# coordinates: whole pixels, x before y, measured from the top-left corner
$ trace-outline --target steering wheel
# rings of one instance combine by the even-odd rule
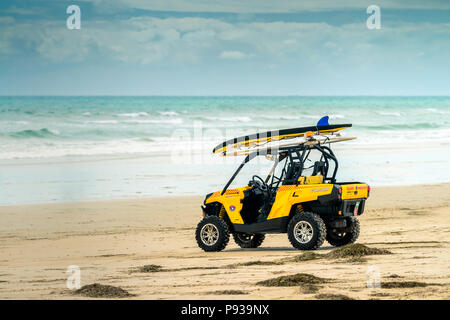
[[[251,180],[249,185],[255,186],[257,188],[263,191],[267,191],[268,189],[268,187],[264,180],[260,177],[256,175],[254,175]]]

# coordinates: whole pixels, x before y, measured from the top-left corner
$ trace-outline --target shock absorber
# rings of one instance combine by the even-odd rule
[[[223,219],[225,216],[226,211],[224,207],[225,206],[221,206],[221,208],[219,214],[219,218]]]
[[[302,206],[303,205],[298,205],[296,211],[296,212],[300,214],[304,212],[304,210]]]

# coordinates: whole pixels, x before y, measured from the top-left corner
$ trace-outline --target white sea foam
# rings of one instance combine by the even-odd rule
[[[155,142],[143,139],[117,139],[119,140],[101,141],[56,141],[52,143],[35,143],[24,144],[19,148],[10,144],[5,144],[4,149],[0,151],[0,159],[4,160],[15,159],[34,159],[57,158],[71,156],[122,155],[143,154],[152,154],[160,152],[169,152],[170,148],[168,142],[163,140]]]
[[[309,119],[313,119],[318,121],[321,117],[322,116],[316,115],[301,115],[302,118]]]
[[[88,123],[106,124],[116,124],[119,122],[116,120],[95,120],[93,121],[89,121]]]
[[[247,116],[239,116],[235,117],[205,117],[206,119],[214,121],[219,121],[236,122],[251,122],[252,120],[252,118]]]
[[[178,113],[174,111],[158,111],[158,115],[159,114],[163,116],[174,116],[178,115]]]
[[[380,114],[378,115],[386,116],[390,116],[401,117],[402,115],[402,113],[398,112],[389,112],[381,111],[376,113]]]
[[[434,108],[426,108],[425,111],[426,111],[438,114],[449,114],[450,112],[450,111],[439,110]]]
[[[52,134],[56,135],[60,135],[60,131],[56,129],[48,129],[48,131]]]
[[[324,116],[322,115],[301,115],[302,118],[311,119],[313,119],[317,121],[321,119]],[[328,114],[330,120],[339,119],[344,119],[345,117],[344,115],[336,114],[330,114],[329,116]]]
[[[179,124],[183,123],[183,119],[179,118],[175,118],[177,119],[141,119],[125,120],[121,122],[127,123],[146,124]]]
[[[337,115],[332,114],[330,116],[329,114],[329,119],[333,120],[336,119],[344,119],[345,117],[344,115],[336,114]]]
[[[144,116],[148,116],[148,113],[146,112],[136,112],[134,113],[123,113],[117,114],[117,116],[124,117],[132,117],[132,118]]]
[[[300,116],[288,115],[265,115],[267,116],[262,116],[262,118],[272,120],[296,120],[300,119]]]

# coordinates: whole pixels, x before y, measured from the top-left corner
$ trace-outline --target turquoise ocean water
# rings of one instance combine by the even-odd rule
[[[268,130],[314,125],[321,116],[329,115],[331,124],[352,122],[353,126],[344,133],[359,138],[336,147],[341,163],[340,177],[344,180],[353,179],[364,180],[374,185],[450,182],[449,166],[450,134],[450,97],[0,97],[0,204],[11,204],[74,201],[152,196],[202,194],[216,190],[224,184],[238,164],[234,161],[219,161],[209,153],[216,144],[234,136]],[[249,169],[263,175],[263,164]],[[244,175],[241,182],[249,179]]]

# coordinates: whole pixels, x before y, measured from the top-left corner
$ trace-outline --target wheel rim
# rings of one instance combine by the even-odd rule
[[[217,243],[219,236],[219,232],[218,228],[214,225],[210,223],[204,225],[201,229],[200,233],[200,237],[203,243],[209,246],[211,246]]]
[[[310,242],[312,238],[314,233],[312,225],[309,222],[305,221],[299,221],[294,227],[294,236],[297,241],[304,244]]]

